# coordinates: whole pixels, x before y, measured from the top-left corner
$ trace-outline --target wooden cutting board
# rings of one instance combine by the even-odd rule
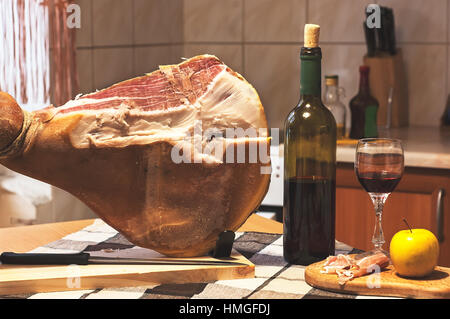
[[[67,266],[34,266],[12,265],[0,265],[0,295],[6,295],[30,293],[102,288],[117,287],[151,286],[157,284],[203,282],[209,282],[219,280],[254,278],[254,264],[233,249],[231,256],[232,260],[246,265],[215,266],[205,265],[199,266],[193,265],[91,265],[79,266],[75,265]],[[208,256],[194,259],[214,260]]]
[[[363,295],[400,297],[413,298],[450,298],[450,268],[441,267],[437,266],[433,273],[426,277],[419,279],[404,278],[397,275],[392,265],[381,272],[377,274],[368,275],[354,279],[341,286],[338,282],[338,278],[336,274],[320,274],[324,261],[316,263],[307,266],[305,270],[305,279],[307,283],[313,287],[336,292]]]

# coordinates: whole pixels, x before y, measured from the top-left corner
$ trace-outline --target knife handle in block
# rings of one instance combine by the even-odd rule
[[[51,253],[21,253],[5,252],[0,255],[0,260],[2,264],[34,265],[69,265],[73,264],[82,265],[87,265],[90,255],[87,253],[80,252],[80,253],[63,254]]]

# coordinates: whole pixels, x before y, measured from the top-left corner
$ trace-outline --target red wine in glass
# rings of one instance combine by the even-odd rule
[[[378,153],[374,154],[361,153],[363,152],[357,154],[358,169],[357,170],[357,176],[361,184],[368,193],[392,193],[401,179],[403,168],[403,154]]]
[[[357,176],[362,186],[369,194],[375,208],[376,220],[374,233],[372,240],[376,250],[382,250],[382,245],[385,243],[382,229],[381,220],[384,204],[390,193],[394,191],[402,176],[404,168],[404,158],[402,145],[400,140],[380,138],[359,139],[356,151],[355,170]]]
[[[357,176],[361,184],[368,193],[390,193],[394,190],[401,178],[401,175],[397,174],[382,174],[375,172],[367,172]]]

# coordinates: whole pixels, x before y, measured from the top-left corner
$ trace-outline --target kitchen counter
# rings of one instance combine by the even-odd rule
[[[384,129],[379,131],[380,137],[388,137],[401,139],[403,143],[405,159],[405,166],[410,167],[430,168],[441,169],[450,169],[450,130],[441,130],[437,127],[410,127],[406,128],[398,128],[387,130]],[[354,163],[356,145],[339,145],[337,148],[337,162],[344,163]]]

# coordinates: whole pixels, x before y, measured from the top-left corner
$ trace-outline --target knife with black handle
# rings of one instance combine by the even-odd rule
[[[68,265],[72,264],[83,265],[87,265],[89,262],[90,254],[81,252],[79,253],[64,254],[42,253],[21,253],[5,252],[0,255],[0,260],[2,264],[16,264],[39,265]]]
[[[363,22],[363,25],[365,36],[367,48],[367,56],[371,57],[375,56],[376,50],[376,43],[375,32],[374,28],[370,28],[368,27],[366,22]]]
[[[377,51],[382,52],[386,52],[388,51],[388,47],[386,31],[386,8],[382,6],[380,8],[380,16],[381,26],[380,28],[376,28],[377,40]]]
[[[79,265],[97,264],[124,265],[208,265],[221,266],[242,265],[246,265],[248,264],[227,260],[205,260],[165,258],[144,259],[140,258],[122,258],[106,257],[92,256],[88,253],[83,252],[77,253],[60,254],[56,253],[23,253],[5,252],[0,255],[0,262],[3,264],[28,265],[70,265],[74,264]]]
[[[396,55],[396,49],[395,28],[395,23],[394,19],[393,10],[390,8],[385,8],[387,9],[386,14],[386,22],[385,20],[386,26],[386,36],[387,48],[388,52],[392,55]]]
[[[366,10],[366,20],[363,25],[367,47],[367,56],[374,56],[380,53],[387,53],[394,56],[396,52],[395,25],[394,20],[393,10],[391,8],[387,7],[380,6],[380,23],[379,27],[368,28],[367,21],[370,11]]]

